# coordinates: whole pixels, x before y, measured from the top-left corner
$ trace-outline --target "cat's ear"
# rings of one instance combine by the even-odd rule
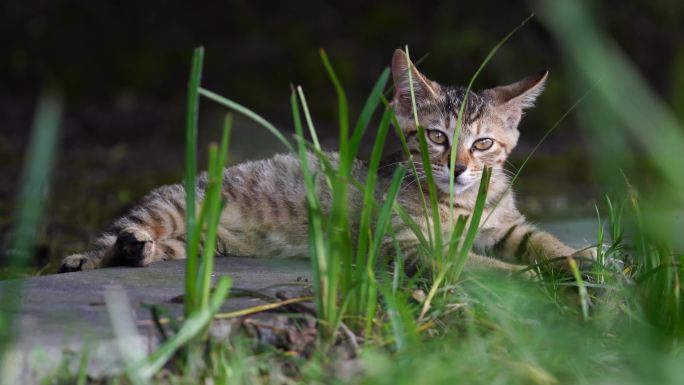
[[[391,68],[395,87],[394,104],[397,108],[396,114],[410,115],[412,110],[412,103],[409,76],[408,72],[410,67],[414,93],[417,104],[429,99],[434,99],[437,95],[437,84],[431,81],[417,70],[413,64],[407,60],[405,52],[400,49],[396,49],[393,55]]]
[[[485,91],[493,99],[496,111],[503,118],[506,128],[515,129],[518,125],[525,109],[533,107],[538,96],[543,92],[546,80],[549,72],[545,70],[530,76],[511,84],[490,89]]]

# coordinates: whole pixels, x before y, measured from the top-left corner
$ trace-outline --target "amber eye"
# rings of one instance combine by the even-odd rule
[[[429,130],[427,133],[429,139],[433,142],[437,144],[443,144],[447,141],[447,137],[446,136],[442,131],[436,130]]]
[[[472,150],[484,151],[487,150],[492,147],[493,143],[494,143],[492,139],[488,138],[478,139],[474,144],[473,143]]]

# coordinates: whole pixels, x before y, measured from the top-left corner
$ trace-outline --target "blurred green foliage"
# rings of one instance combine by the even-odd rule
[[[127,97],[172,101],[182,100],[189,53],[195,45],[203,44],[211,54],[207,57],[205,86],[238,99],[258,111],[267,111],[278,122],[288,122],[289,107],[286,102],[291,82],[301,84],[313,100],[331,100],[326,104],[312,106],[316,115],[331,118],[334,113],[334,102],[317,56],[318,48],[326,48],[350,94],[352,105],[357,107],[383,67],[388,65],[392,50],[407,43],[416,57],[430,54],[423,66],[427,74],[440,81],[451,84],[464,84],[492,46],[530,13],[536,13],[536,6],[525,1],[429,2],[395,1],[343,1],[332,3],[309,1],[270,2],[236,1],[190,3],[182,1],[109,2],[57,1],[38,0],[29,2],[9,0],[0,5],[0,42],[5,53],[0,58],[0,93],[31,97],[44,79],[53,79],[63,87],[71,100],[82,101],[124,102]],[[681,43],[684,36],[684,4],[677,0],[613,0],[596,3],[594,8],[602,24],[662,94],[680,101],[682,70]],[[540,102],[544,109],[533,116],[537,123],[526,125],[542,131],[560,114],[567,103],[568,79],[559,70],[561,57],[546,29],[535,20],[503,47],[475,86],[486,87],[511,81],[542,68],[551,68],[552,73],[547,96]]]

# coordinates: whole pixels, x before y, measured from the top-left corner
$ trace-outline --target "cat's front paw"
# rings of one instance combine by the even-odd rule
[[[590,247],[579,250],[572,255],[576,261],[581,271],[587,271],[592,270],[597,263],[603,268],[614,271],[621,271],[624,267],[624,261],[614,257],[606,255],[607,246],[604,246],[603,251],[603,256],[600,264],[598,260],[598,247]]]
[[[597,247],[587,247],[577,251],[570,256],[576,261],[578,268],[579,266],[580,271],[587,271],[592,270],[597,258],[598,252]]]
[[[134,228],[123,229],[118,236],[115,244],[116,254],[120,259],[120,262],[126,265],[140,267],[144,267],[153,262],[153,257],[155,249],[155,242],[151,235],[145,230]]]
[[[528,267],[523,267],[512,272],[513,276],[519,277],[520,279],[528,281],[533,281],[538,279],[539,275],[538,275],[537,271],[532,268]]]
[[[96,267],[94,261],[85,254],[75,254],[67,256],[63,259],[61,263],[59,268],[58,273],[63,273],[94,269]]]

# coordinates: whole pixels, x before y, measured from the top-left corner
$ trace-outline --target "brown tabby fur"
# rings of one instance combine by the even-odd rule
[[[439,192],[439,210],[445,238],[453,226],[452,218],[471,214],[483,169],[487,166],[494,169],[482,218],[488,218],[475,240],[475,250],[493,257],[470,253],[468,267],[482,266],[514,271],[532,262],[573,255],[575,251],[550,234],[538,230],[526,221],[516,208],[504,162],[517,143],[519,135],[518,126],[524,109],[531,107],[542,90],[547,77],[547,71],[509,85],[468,94],[457,146],[454,214],[449,210],[449,158],[459,110],[465,95],[465,88],[442,86],[428,79],[407,61],[403,51],[397,49],[391,62],[396,94],[392,103],[400,126],[406,137],[411,155],[397,153],[385,159],[381,165],[377,191],[378,198],[387,189],[393,170],[412,156],[419,174],[408,173],[397,198],[398,202],[426,232],[427,226],[434,228],[424,214],[418,184],[425,185],[420,159],[416,126],[411,101],[408,72],[411,70],[419,125],[426,129],[433,173]],[[298,158],[291,153],[264,160],[244,163],[225,169],[223,177],[223,195],[228,203],[223,211],[218,232],[217,253],[247,256],[284,258],[308,255],[306,195]],[[146,266],[157,261],[185,258],[185,191],[181,184],[156,188],[97,239],[90,251],[65,257],[59,270],[64,272],[118,265]],[[392,221],[399,244],[412,265],[421,262],[417,236],[397,217]],[[362,202],[362,192],[351,187],[348,206],[351,220],[358,221]],[[319,180],[317,184],[318,194],[324,209],[330,208],[331,198],[326,182]],[[358,160],[353,167],[353,176],[363,182],[366,177],[366,165]],[[201,203],[206,185],[206,174],[202,174],[197,185],[197,198]],[[309,163],[313,172],[322,171],[316,156],[309,156]],[[337,164],[337,154],[330,153],[331,164]],[[480,150],[474,147],[476,141],[483,139]],[[387,245],[383,250],[389,254],[393,249]],[[583,256],[591,256],[592,252],[582,251]]]

